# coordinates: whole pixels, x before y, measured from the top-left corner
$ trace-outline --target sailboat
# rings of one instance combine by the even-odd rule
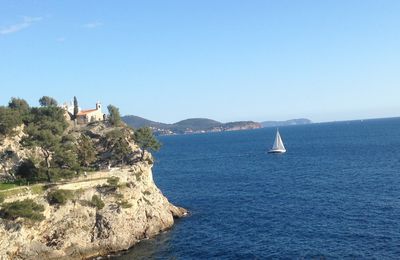
[[[285,147],[284,146],[283,142],[279,133],[279,130],[277,129],[275,140],[275,141],[272,148],[268,153],[285,153],[286,151]]]

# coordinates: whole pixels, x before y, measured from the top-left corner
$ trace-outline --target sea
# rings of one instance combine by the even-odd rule
[[[191,212],[188,217],[178,220],[173,228],[155,238],[141,242],[130,250],[113,259],[125,259],[400,259],[400,118],[313,124],[308,125],[279,127],[279,131],[287,150],[286,154],[267,154],[275,139],[276,127],[244,131],[159,137],[164,147],[155,155],[154,178],[156,183],[163,193],[172,203],[186,208]]]

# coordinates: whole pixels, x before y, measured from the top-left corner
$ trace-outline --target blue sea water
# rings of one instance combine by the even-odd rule
[[[116,259],[400,259],[400,119],[383,119],[286,127],[279,128],[287,150],[287,154],[275,155],[266,153],[273,143],[276,129],[272,128],[247,131],[160,137],[164,147],[156,156],[154,175],[156,183],[171,202],[189,209],[192,215],[177,222],[173,229],[151,240],[141,242],[131,250]]]

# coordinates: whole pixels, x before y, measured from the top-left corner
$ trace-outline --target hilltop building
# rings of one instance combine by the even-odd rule
[[[70,114],[72,116],[74,113],[74,105],[73,101],[68,102],[70,103],[65,102],[63,105],[59,106],[60,107]],[[78,105],[78,112],[82,110],[81,109]]]
[[[98,102],[96,103],[96,107],[95,109],[85,110],[80,110],[77,115],[77,117],[76,119],[78,124],[84,124],[89,123],[95,121],[100,121],[104,120],[105,116],[102,111],[102,107],[100,102]]]

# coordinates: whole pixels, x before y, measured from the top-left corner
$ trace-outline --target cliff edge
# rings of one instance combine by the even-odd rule
[[[153,163],[152,155],[145,150],[152,147],[156,149],[159,145],[152,135],[150,129],[131,129],[122,124],[117,125],[110,120],[80,125],[64,119],[65,111],[58,107],[48,106],[23,110],[5,107],[0,115],[9,119],[24,115],[20,121],[9,123],[0,136],[0,259],[85,259],[128,249],[143,239],[150,238],[170,228],[174,223],[174,218],[186,216],[187,211],[171,204],[154,183],[151,170]]]
[[[128,249],[142,239],[150,238],[170,228],[174,223],[174,217],[182,217],[187,214],[187,210],[172,205],[156,186],[152,178],[151,165],[141,163],[125,169],[114,169],[109,172],[96,172],[87,177],[81,177],[67,183],[54,184],[50,188],[45,185],[22,188],[15,190],[8,190],[14,194],[6,198],[5,203],[30,199],[39,204],[44,206],[43,214],[45,218],[40,222],[30,222],[23,219],[10,220],[0,219],[0,259],[83,259]],[[70,198],[64,205],[50,204],[48,195],[56,190],[69,191]],[[100,207],[92,203],[95,195],[105,204]],[[115,181],[110,185],[110,179]]]

